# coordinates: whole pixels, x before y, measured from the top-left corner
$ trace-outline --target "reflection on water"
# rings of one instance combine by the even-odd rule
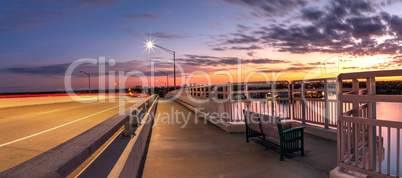
[[[391,103],[379,102],[376,107],[377,109],[377,113],[376,115],[378,120],[382,120],[397,121],[402,122],[402,103]],[[393,176],[394,175],[396,174],[396,170],[397,148],[397,129],[391,129],[390,146],[390,166],[391,164],[390,171]],[[382,128],[381,132],[383,139],[383,143],[382,145],[384,149],[385,157],[382,161],[381,166],[381,172],[386,174],[387,170],[387,166],[388,158],[387,160],[388,150],[388,129],[386,128]],[[402,146],[400,146],[399,150],[401,154],[402,152]],[[400,162],[399,169],[400,170],[402,170],[402,165]],[[402,144],[402,137],[400,137],[400,141]],[[398,176],[402,176],[402,172],[400,171],[401,172]],[[400,154],[399,160],[401,161],[401,156]],[[377,132],[378,134],[379,130],[377,127]],[[379,136],[379,134],[376,135]],[[400,134],[402,133],[401,131]]]
[[[401,121],[402,123],[402,103],[392,103],[378,102],[377,105],[377,119],[380,120],[399,121]]]

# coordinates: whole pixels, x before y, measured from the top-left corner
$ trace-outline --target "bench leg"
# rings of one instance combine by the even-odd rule
[[[246,142],[249,143],[249,130],[246,126]]]
[[[280,143],[280,161],[284,161],[284,152],[283,145],[284,144]]]

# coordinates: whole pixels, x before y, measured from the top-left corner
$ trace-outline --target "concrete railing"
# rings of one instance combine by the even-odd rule
[[[310,123],[324,126],[325,128],[336,127],[337,116],[336,113],[337,109],[336,98],[328,98],[328,95],[335,95],[336,89],[336,79],[322,79],[303,81],[304,80],[290,82],[286,81],[271,81],[225,84],[219,85],[190,87],[182,90],[182,94],[178,96],[178,100],[191,105],[207,113],[214,114],[226,122],[245,122],[241,111],[245,109],[264,115],[269,115],[274,117],[279,116],[283,118],[297,120],[303,123]],[[176,94],[181,90],[175,90],[167,94],[168,97]]]
[[[83,163],[110,139],[114,139],[111,137],[124,126],[125,130],[124,135],[131,137],[133,126],[140,122],[144,124],[139,126],[134,137],[135,146],[134,151],[130,154],[135,154],[135,157],[142,157],[145,146],[143,138],[149,137],[149,123],[152,122],[159,98],[156,94],[137,103],[123,111],[79,135],[68,141],[50,150],[14,167],[0,173],[0,177],[64,177],[68,176]],[[138,170],[139,165],[136,161],[131,170],[124,169],[121,171],[121,175],[136,175]]]
[[[292,81],[292,119],[302,121],[302,123],[310,123],[315,124],[322,125],[326,128],[332,127],[336,127],[337,115],[337,109],[336,98],[331,96],[335,96],[336,92],[337,81],[336,78],[329,78],[327,79],[323,79],[301,80]]]
[[[391,177],[400,177],[402,168],[400,167],[401,137],[402,122],[398,121],[377,120],[377,115],[376,106],[377,102],[388,102],[402,104],[402,95],[378,95],[376,89],[376,77],[402,77],[402,70],[393,70],[389,71],[367,72],[342,74],[337,77],[340,83],[338,87],[338,140],[338,149],[337,153],[338,161],[338,166],[366,174],[373,177],[384,177],[394,175]],[[344,92],[342,82],[352,79],[352,92]],[[367,92],[360,92],[359,80],[365,80]],[[401,118],[392,118],[396,120]]]
[[[226,122],[244,122],[244,119],[241,113],[242,110],[247,108],[252,111],[258,112],[269,115],[279,116],[287,118],[291,118],[290,105],[290,84],[286,81],[277,81],[275,82],[269,81],[259,82],[239,83],[205,86],[190,87],[182,90],[171,91],[165,96],[170,97],[175,95],[180,91],[183,93],[177,97],[179,100],[214,116]]]
[[[155,102],[149,103],[152,104],[148,107],[148,111],[141,120],[140,125],[137,129],[135,133],[135,137],[131,139],[116,163],[112,170],[107,177],[138,177],[139,175],[141,162],[144,156],[146,149],[147,142],[151,135],[150,135],[158,103],[159,96],[155,98]]]

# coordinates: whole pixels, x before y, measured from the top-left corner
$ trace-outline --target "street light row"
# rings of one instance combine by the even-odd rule
[[[153,47],[157,47],[172,55],[173,55],[173,61],[174,79],[174,89],[176,89],[176,76],[175,55],[175,51],[170,50],[166,48],[160,46],[153,43],[153,41],[148,41],[146,44],[148,49],[152,49]],[[167,80],[166,87],[167,92],[169,92],[168,85],[168,74],[164,72],[159,70],[154,70],[157,71],[158,71],[167,76]],[[86,72],[82,71],[78,71],[81,73],[83,73],[87,75],[89,80],[89,93],[91,93],[90,84],[90,74]],[[164,83],[165,82],[159,81],[160,82]]]
[[[157,82],[160,82],[165,84],[166,86],[166,93],[169,92],[168,85],[168,74],[164,72],[159,70],[154,70],[157,71],[158,71],[167,76],[167,83],[157,80]],[[83,73],[87,75],[88,77],[88,78],[89,84],[88,82],[89,93],[91,93],[90,83],[91,79],[90,78],[90,74],[84,71],[80,71],[78,72]]]
[[[173,61],[174,78],[174,89],[177,89],[175,88],[176,86],[176,74],[175,70],[176,72],[175,59],[175,51],[170,50],[161,46],[154,44],[153,41],[148,41],[146,44],[146,45],[148,49],[153,49],[151,48],[155,47],[159,48],[172,55],[173,55],[173,59],[174,63]],[[162,73],[164,72],[159,71]],[[166,73],[165,75],[167,75]]]

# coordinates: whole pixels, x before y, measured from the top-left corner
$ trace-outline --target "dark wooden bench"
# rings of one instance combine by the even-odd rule
[[[258,113],[252,112],[247,112],[246,110],[242,110],[245,118],[246,128],[246,142],[249,142],[249,137],[257,137],[261,138],[265,140],[267,136],[271,137],[275,139],[279,140],[280,154],[280,160],[283,161],[284,154],[288,153],[292,153],[297,151],[301,151],[301,155],[304,156],[304,127],[290,128],[290,123],[282,123],[280,117],[275,118],[277,119],[272,119],[271,116],[264,115],[263,114],[261,118]]]

